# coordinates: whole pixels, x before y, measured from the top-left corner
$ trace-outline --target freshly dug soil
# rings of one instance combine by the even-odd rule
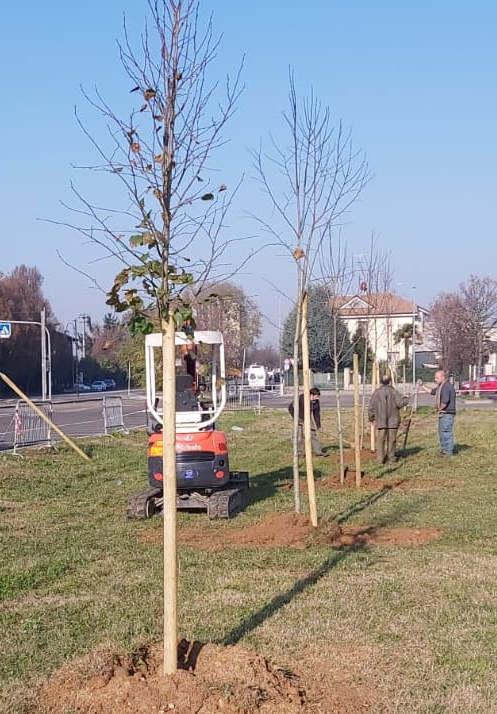
[[[355,472],[347,468],[345,476],[345,480],[342,485],[339,474],[315,479],[315,486],[317,490],[334,490],[348,488],[357,488],[355,481]],[[368,490],[380,490],[384,488],[390,488],[394,487],[395,483],[382,481],[381,479],[373,478],[363,474],[361,481],[361,488]],[[278,485],[281,490],[289,491],[293,491],[293,482],[287,481]],[[305,479],[300,479],[300,484],[301,490],[305,492],[307,488],[307,483]]]
[[[334,548],[349,547],[359,545],[390,545],[409,546],[422,545],[438,537],[442,531],[436,528],[376,528],[372,526],[340,526],[334,521],[322,521],[317,529],[313,529],[308,518],[300,514],[290,513],[274,513],[253,524],[238,529],[232,528],[214,528],[204,527],[179,529],[178,534],[179,543],[203,550],[215,551],[227,548],[265,548],[288,547],[303,549],[312,545],[328,545]],[[159,544],[162,540],[162,529],[145,531],[141,538],[142,542]]]
[[[163,714],[171,712],[178,714],[292,714],[331,714],[365,712],[370,708],[364,697],[351,698],[349,692],[346,704],[334,695],[332,682],[328,682],[328,688],[319,687],[312,676],[309,680],[309,690],[301,677],[286,669],[277,667],[262,656],[239,646],[226,647],[181,641],[178,650],[179,672],[165,678],[161,676],[161,647],[157,645],[143,648],[129,656],[118,656],[108,652],[95,653],[64,666],[43,685],[39,693],[37,711],[41,714],[65,714],[70,711],[80,714]]]
[[[361,488],[368,491],[394,490],[399,490],[404,492],[417,491],[427,491],[437,489],[455,488],[455,484],[448,482],[446,479],[418,480],[410,478],[387,481],[382,478],[373,477],[366,475],[362,475],[361,484]],[[347,470],[344,483],[340,483],[340,476],[338,473],[331,476],[315,479],[315,485],[317,490],[332,490],[353,489],[357,488],[355,481],[355,472],[351,470]],[[293,491],[293,482],[287,481],[278,485],[280,489],[287,491]],[[305,479],[300,479],[301,489],[305,491],[308,487]]]

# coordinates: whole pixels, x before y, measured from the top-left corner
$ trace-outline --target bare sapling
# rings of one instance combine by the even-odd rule
[[[257,177],[267,197],[272,213],[271,220],[258,216],[254,218],[274,243],[283,248],[296,267],[296,294],[295,301],[296,323],[293,355],[294,391],[293,462],[294,508],[300,511],[298,444],[298,404],[299,398],[298,367],[303,295],[308,291],[322,244],[330,237],[333,228],[348,211],[361,192],[368,179],[368,168],[363,152],[354,149],[350,132],[345,130],[341,122],[334,120],[330,108],[322,104],[312,91],[302,99],[298,97],[293,74],[290,73],[288,110],[284,113],[284,133],[281,140],[272,139],[272,151],[269,155],[261,148],[253,154]]]
[[[306,469],[306,474],[308,493],[310,519],[313,527],[317,527],[318,523],[313,465],[312,443],[311,434],[311,428],[310,377],[309,352],[308,329],[308,293],[304,293],[302,307],[302,362],[303,378],[304,400],[304,442]]]
[[[320,281],[326,294],[332,319],[332,330],[328,337],[328,349],[333,364],[337,427],[337,436],[339,455],[339,476],[341,485],[345,484],[345,443],[342,410],[342,394],[340,373],[351,360],[351,344],[348,330],[342,319],[342,306],[351,292],[355,279],[355,275],[352,264],[348,258],[347,247],[340,232],[336,239],[331,238],[322,245],[320,260]]]
[[[175,331],[191,332],[194,328],[193,301],[204,289],[230,277],[237,269],[227,268],[226,250],[238,239],[225,238],[225,219],[235,192],[213,175],[214,156],[224,143],[223,130],[234,113],[241,91],[240,72],[223,83],[209,77],[219,44],[210,19],[202,23],[198,0],[148,0],[148,21],[140,40],[134,45],[124,24],[124,39],[119,45],[119,53],[127,84],[120,113],[116,112],[97,89],[95,96],[83,95],[106,125],[102,140],[94,137],[77,113],[77,120],[98,158],[98,164],[80,167],[92,173],[94,184],[103,173],[121,188],[120,203],[109,207],[98,200],[90,201],[72,185],[77,206],[68,206],[84,223],[59,222],[76,230],[99,251],[95,260],[106,260],[121,267],[108,294],[107,304],[127,317],[133,333],[148,334],[158,325],[162,335],[162,366],[164,585],[164,674],[172,674],[177,668],[176,562],[175,361]],[[239,258],[238,269],[250,258]]]
[[[353,375],[354,397],[354,438],[355,460],[355,482],[357,487],[361,486],[362,479],[361,466],[361,417],[360,394],[360,381],[359,358],[356,352],[353,356]]]

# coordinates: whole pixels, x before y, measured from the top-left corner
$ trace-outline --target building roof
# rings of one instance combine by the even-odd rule
[[[375,316],[385,315],[389,316],[400,315],[412,316],[413,312],[413,301],[395,294],[394,293],[362,293],[354,295],[344,296],[338,296],[335,301],[335,305],[339,310],[341,315],[346,317]],[[415,307],[417,313],[421,312],[426,313],[425,309],[416,304]]]

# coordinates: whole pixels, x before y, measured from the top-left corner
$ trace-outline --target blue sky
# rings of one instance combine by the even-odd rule
[[[472,272],[495,275],[497,252],[493,208],[496,202],[497,4],[488,0],[469,3],[460,0],[429,2],[307,0],[307,4],[290,0],[252,0],[251,4],[224,0],[204,0],[203,7],[214,11],[215,26],[225,36],[217,62],[220,71],[230,71],[245,52],[245,90],[238,113],[226,132],[231,142],[224,156],[227,181],[246,171],[247,177],[231,221],[234,231],[246,234],[255,232],[243,209],[264,212],[263,199],[251,181],[249,150],[271,131],[277,138],[281,130],[281,113],[286,101],[288,65],[293,65],[300,90],[311,87],[353,131],[354,141],[366,151],[374,177],[348,218],[345,235],[354,253],[365,251],[372,230],[376,232],[380,245],[392,253],[399,293],[415,284],[418,301],[427,305],[437,292],[451,289]],[[103,299],[82,277],[64,267],[57,256],[57,249],[82,268],[94,271],[105,285],[111,285],[113,270],[106,262],[88,266],[94,255],[74,233],[39,221],[40,217],[59,219],[67,217],[59,203],[70,198],[69,184],[72,179],[90,191],[95,187],[71,168],[71,164],[91,163],[92,154],[73,117],[74,104],[81,106],[92,127],[94,123],[81,98],[80,83],[90,89],[96,84],[116,106],[127,106],[129,88],[118,63],[115,41],[120,35],[123,10],[127,14],[129,27],[138,35],[146,10],[144,2],[113,0],[73,3],[51,0],[41,3],[27,0],[23,3],[9,3],[3,11],[0,50],[2,98],[0,129],[3,142],[1,160],[2,256],[0,270],[5,271],[20,263],[36,264],[46,277],[45,289],[62,323],[85,311],[99,318],[105,311]],[[274,322],[288,309],[265,280],[277,280],[284,292],[292,292],[292,268],[277,252],[256,258],[239,280]],[[267,323],[263,337],[274,339],[275,330]]]

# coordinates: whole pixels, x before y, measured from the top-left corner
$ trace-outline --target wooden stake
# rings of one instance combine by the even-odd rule
[[[360,442],[360,421],[361,417],[360,404],[359,366],[359,357],[357,353],[354,353],[353,358],[353,375],[354,397],[354,414],[355,468],[355,478],[357,487],[361,487],[361,465]]]
[[[310,518],[313,527],[317,527],[318,523],[313,466],[311,430],[310,378],[309,352],[308,337],[308,295],[306,291],[303,296],[302,311],[302,319],[301,323],[302,327],[302,355],[303,377],[304,403],[304,438],[306,469]]]
[[[40,410],[32,401],[8,376],[1,372],[0,373],[0,378],[24,401],[29,405],[31,409],[51,427],[72,449],[86,461],[91,461],[90,457],[86,454],[55,424],[51,421],[49,417]]]
[[[370,449],[373,454],[376,450],[376,431],[374,422],[370,422]],[[371,393],[372,391],[372,395],[376,389],[378,385],[377,380],[377,365],[375,360],[372,366],[372,388]]]
[[[163,467],[163,537],[164,619],[163,666],[165,675],[174,674],[177,668],[177,582],[176,521],[176,459],[175,448],[176,434],[175,377],[175,323],[170,315],[168,320],[162,320],[163,395]]]

